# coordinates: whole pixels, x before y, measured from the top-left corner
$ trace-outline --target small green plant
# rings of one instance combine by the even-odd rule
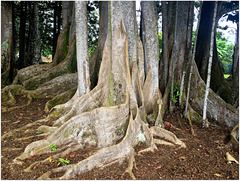
[[[179,87],[178,86],[178,82],[175,82],[173,89],[173,97],[171,94],[171,84],[170,86],[170,90],[169,91],[171,100],[175,103],[177,102],[177,98],[179,97],[180,93]]]
[[[49,147],[51,147],[52,151],[55,151],[57,148],[56,149],[55,144],[53,144]]]
[[[66,165],[70,163],[70,160],[67,160],[66,158],[66,160],[62,158],[59,158],[59,161],[57,166],[60,166],[62,164]]]
[[[39,130],[37,130],[36,133],[38,135],[43,133]]]

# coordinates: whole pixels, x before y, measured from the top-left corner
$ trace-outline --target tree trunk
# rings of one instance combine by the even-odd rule
[[[186,101],[184,114],[185,118],[187,118],[188,112],[188,106],[189,98],[191,83],[191,79],[193,67],[193,63],[196,61],[194,60],[196,51],[197,39],[199,27],[201,14],[202,12],[202,4],[201,2],[200,9],[198,16],[198,21],[197,25],[196,34],[195,38],[194,43],[192,54],[190,62],[190,66],[189,75],[187,83],[188,83],[186,94]],[[191,39],[192,41],[192,36]],[[190,47],[190,49],[189,52],[191,49]]]
[[[34,2],[33,6],[34,8],[33,7],[34,15],[34,45],[33,58],[32,63],[33,65],[38,64],[42,62],[41,57],[41,37],[39,21],[39,11],[38,2]]]
[[[204,100],[203,115],[203,127],[208,127],[209,125],[208,126],[208,121],[206,119],[207,106],[209,90],[210,85],[211,73],[212,64],[213,52],[214,33],[216,30],[216,25],[215,27],[216,22],[217,8],[218,2],[215,2],[214,12],[213,19],[212,27],[211,32],[210,49],[210,51],[209,49],[210,54],[208,62],[208,68],[207,77],[206,88]]]
[[[63,16],[62,21],[63,28],[66,24],[69,24],[71,20],[72,14],[72,5],[73,3],[69,1],[63,1],[62,4],[62,18]]]
[[[142,29],[143,33],[143,42],[145,62],[145,70],[147,70],[146,75],[151,77],[150,80],[152,81],[150,85],[145,84],[143,88],[144,97],[146,109],[147,114],[153,113],[153,111],[155,111],[157,116],[158,109],[157,104],[157,100],[162,96],[158,97],[160,93],[159,90],[159,71],[158,73],[159,65],[159,47],[158,36],[157,15],[156,6],[155,2],[151,2],[143,1],[141,4],[142,15],[142,19],[144,26]],[[157,110],[153,110],[155,105],[156,109]]]
[[[21,3],[20,1],[20,9],[21,7],[20,14],[20,24],[19,41],[19,47],[22,47],[19,50],[19,56],[18,65],[19,69],[23,68],[24,67],[25,57],[25,45],[26,47],[25,40],[26,23],[26,15],[27,7],[27,3],[22,1]]]
[[[162,4],[162,26],[163,42],[163,79],[164,89],[165,89],[167,85],[168,66],[168,59],[167,54],[168,56],[167,49],[167,43],[168,45],[167,40],[168,40],[167,33],[167,6],[166,1],[163,1]],[[163,90],[162,92],[164,93]]]
[[[90,86],[89,67],[88,47],[87,27],[87,3],[82,1],[77,1],[79,2],[75,2],[75,8],[76,16],[75,14],[76,20],[76,38],[77,44],[76,42],[77,55],[77,59],[78,77],[78,91],[79,95],[78,96],[80,97],[90,91]]]
[[[98,43],[98,47],[90,58],[89,62],[89,66],[91,85],[91,89],[92,89],[96,86],[98,81],[99,71],[102,59],[102,55],[104,44],[106,40],[108,29],[108,2],[106,1],[101,1],[100,4],[100,10],[99,8],[100,14],[99,33]]]
[[[1,70],[2,74],[1,77],[1,83],[2,87],[11,83],[13,77],[10,73],[13,68],[12,62],[13,60],[13,43],[12,24],[13,20],[12,19],[12,3],[10,2],[2,2],[1,5],[1,15],[2,19],[1,24]]]
[[[203,2],[201,18],[199,29],[198,36],[195,60],[198,67],[199,72],[204,81],[206,82],[207,74],[207,69],[208,61],[210,53],[209,54],[210,43],[211,29],[213,21],[212,21],[214,5],[214,2],[209,2],[205,1],[207,2]],[[213,63],[211,81],[210,88],[214,91],[228,103],[232,103],[232,99],[231,97],[232,91],[230,87],[226,81],[223,76],[223,73],[219,62],[216,44],[216,40],[215,35],[216,35],[216,31],[215,30],[214,39],[214,44],[213,51],[214,49],[213,58]],[[219,22],[217,18],[216,23]]]
[[[238,108],[239,106],[239,23],[237,23],[237,32],[235,44],[233,58],[233,62],[232,75],[233,79],[232,83],[233,91],[232,90],[233,96],[232,94],[233,99],[233,103],[234,107]]]

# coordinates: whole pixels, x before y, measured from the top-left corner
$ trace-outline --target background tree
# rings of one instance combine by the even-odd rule
[[[208,68],[207,77],[206,88],[204,100],[203,115],[203,127],[209,127],[209,124],[207,119],[206,118],[207,106],[209,90],[210,85],[211,73],[212,64],[213,52],[214,33],[216,30],[216,25],[215,27],[216,22],[216,18],[217,12],[218,2],[215,2],[214,7],[213,23],[212,24],[211,33],[210,50],[209,49],[210,54],[208,62]]]
[[[199,72],[204,81],[206,81],[208,59],[209,55],[210,39],[210,34],[213,21],[212,21],[214,5],[214,2],[204,2],[202,7],[202,11],[201,20],[199,28],[196,52],[196,58],[195,56],[196,63],[198,67]],[[228,103],[232,103],[231,88],[224,78],[222,68],[221,70],[220,62],[218,56],[216,42],[216,33],[215,31],[214,45],[213,64],[212,71],[212,75],[210,87],[214,91],[218,94]],[[218,2],[218,8],[216,24],[222,15],[226,13],[234,10],[238,7],[239,3],[235,1],[231,2],[225,2],[221,1],[223,2]]]
[[[1,71],[3,75],[1,76],[2,84],[9,84],[11,81],[13,77],[10,74],[13,67],[12,64],[12,60],[13,52],[12,54],[13,48],[13,42],[12,23],[12,3],[10,2],[2,2],[1,5],[1,16],[3,19],[1,22]]]

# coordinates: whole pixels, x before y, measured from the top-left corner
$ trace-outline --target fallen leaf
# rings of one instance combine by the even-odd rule
[[[159,166],[155,168],[155,170],[160,169],[161,169],[161,165],[159,165]]]
[[[184,159],[182,160],[186,159],[186,156],[182,156],[177,159]]]
[[[215,173],[214,175],[218,177],[222,177],[222,175],[221,174]]]
[[[18,107],[15,107],[15,111],[17,108]]]
[[[232,156],[231,156],[229,152],[228,153],[227,151],[226,156],[228,163],[234,162],[238,164],[240,163]]]
[[[49,157],[49,162],[52,162],[52,156]]]
[[[9,131],[4,131],[4,135],[5,134]]]
[[[18,115],[22,115],[21,116],[25,114],[21,113]]]
[[[30,156],[27,158],[32,158],[36,156],[34,155]]]

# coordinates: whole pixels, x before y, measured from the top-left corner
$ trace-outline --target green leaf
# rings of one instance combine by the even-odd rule
[[[59,162],[57,166],[58,166],[63,162]]]

